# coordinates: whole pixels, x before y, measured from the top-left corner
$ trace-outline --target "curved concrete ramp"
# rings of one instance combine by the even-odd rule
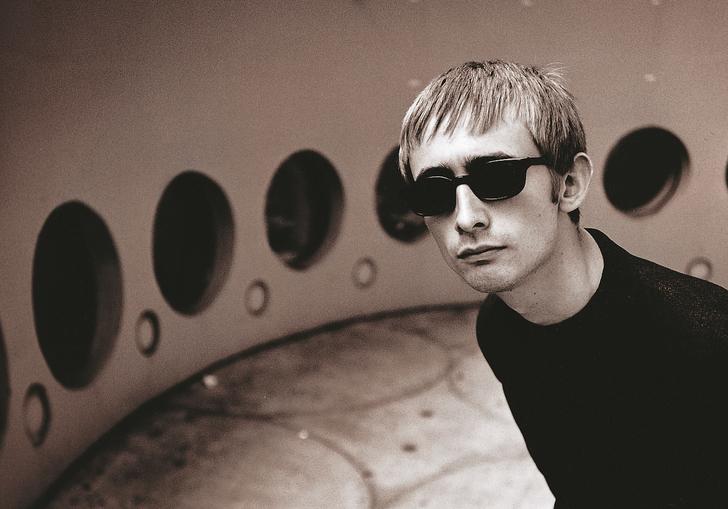
[[[405,508],[426,507],[550,509],[554,501],[544,481],[533,465],[503,399],[499,386],[478,350],[474,336],[474,307],[427,311],[361,321],[314,332],[241,357],[179,387],[130,416],[76,463],[38,506],[42,507],[279,508]]]

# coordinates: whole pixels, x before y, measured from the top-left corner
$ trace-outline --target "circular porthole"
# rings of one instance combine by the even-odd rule
[[[283,262],[293,269],[302,270],[312,265],[330,248],[338,232],[343,209],[343,188],[335,169],[327,159],[317,152],[306,150],[292,154],[277,170],[267,192],[265,216],[269,246]]]
[[[190,315],[200,312],[212,303],[224,284],[231,266],[234,236],[234,228],[231,208],[223,190],[207,176],[195,171],[188,171],[179,175],[170,182],[160,199],[155,216],[153,236],[153,260],[155,277],[162,294],[172,308],[182,314]]]
[[[50,428],[51,414],[49,401],[46,390],[42,385],[35,383],[30,386],[26,393],[23,404],[23,415],[25,432],[33,446],[38,447],[44,442]]]
[[[423,218],[412,212],[402,197],[402,192],[405,186],[404,181],[399,171],[399,147],[395,147],[389,154],[382,165],[376,183],[375,191],[376,195],[376,211],[380,225],[389,236],[402,242],[411,243],[421,238],[426,233],[426,227]]]
[[[669,131],[658,127],[647,127],[633,131],[620,139],[610,152],[605,163],[603,182],[606,195],[613,206],[624,213],[637,217],[655,214],[671,199],[677,190],[682,179],[689,172],[689,157],[686,147],[678,137]]]
[[[121,271],[118,256],[109,231],[101,218],[87,206],[79,202],[67,202],[54,210],[47,219],[38,237],[33,262],[32,291],[35,327],[41,351],[54,377],[66,388],[86,387],[101,368],[112,348],[119,328],[122,305]]]
[[[0,447],[3,443],[7,423],[9,406],[10,392],[7,358],[4,344],[4,340],[1,326],[0,329]]]

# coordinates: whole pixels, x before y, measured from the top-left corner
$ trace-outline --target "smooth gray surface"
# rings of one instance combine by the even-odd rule
[[[99,507],[342,508],[550,508],[554,500],[530,459],[508,409],[498,383],[479,352],[474,336],[475,308],[421,312],[360,322],[313,334],[244,357],[179,388],[137,413],[111,433],[68,473],[52,495],[47,507]]]

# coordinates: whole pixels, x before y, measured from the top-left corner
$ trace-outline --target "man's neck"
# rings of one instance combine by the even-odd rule
[[[524,284],[512,290],[497,294],[505,303],[525,319],[533,323],[544,325],[558,323],[578,313],[589,301],[596,291],[601,280],[604,262],[601,252],[596,242],[585,229],[571,225],[563,225],[559,241],[547,264],[531,275]]]

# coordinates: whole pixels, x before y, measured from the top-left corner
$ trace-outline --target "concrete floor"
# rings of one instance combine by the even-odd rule
[[[349,324],[307,335],[248,355],[180,387],[141,409],[110,433],[64,476],[38,507],[175,508],[360,508],[379,509],[430,508],[551,509],[553,497],[530,459],[497,382],[478,349],[474,335],[476,308],[463,308],[412,313]]]

